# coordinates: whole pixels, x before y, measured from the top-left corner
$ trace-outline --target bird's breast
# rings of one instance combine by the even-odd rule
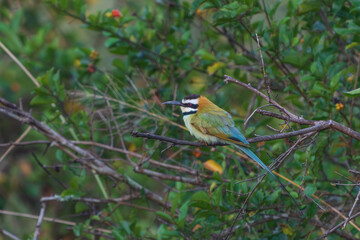
[[[218,138],[201,132],[196,128],[195,128],[191,122],[191,119],[196,116],[189,115],[187,115],[183,117],[185,125],[189,131],[191,135],[192,135],[199,140],[208,143],[215,143],[219,142]],[[202,126],[198,126],[199,129]]]

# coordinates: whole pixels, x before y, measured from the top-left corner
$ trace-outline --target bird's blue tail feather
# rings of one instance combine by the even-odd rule
[[[272,172],[258,157],[249,149],[248,148],[236,145],[235,145],[236,147],[241,149],[242,153],[243,152],[253,160],[258,163],[261,167],[267,171],[275,178],[276,178],[276,177]]]
[[[257,163],[264,169],[270,173],[277,181],[280,184],[284,191],[286,191],[295,203],[296,204],[298,204],[296,200],[295,200],[287,189],[265,164],[249,149],[248,148],[233,144],[234,146],[238,148],[253,160]],[[303,213],[301,209],[299,210]]]

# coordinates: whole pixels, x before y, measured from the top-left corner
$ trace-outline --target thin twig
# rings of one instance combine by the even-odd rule
[[[292,118],[297,119],[302,119],[302,117],[299,117],[284,108],[274,100],[272,99],[270,99],[264,94],[255,88],[254,88],[248,84],[242,82],[230,76],[226,75],[224,75],[225,79],[224,80],[225,83],[232,82],[233,82],[246,88],[255,93],[270,103],[274,105],[275,105],[281,109]]]
[[[270,85],[268,81],[268,76],[266,75],[265,66],[262,53],[260,41],[256,32],[256,38],[259,50],[261,62],[262,67],[263,75],[267,90],[267,93],[269,101],[270,103],[271,97],[271,92]]]
[[[46,204],[47,203],[42,202],[41,204],[41,208],[38,220],[36,226],[33,239],[36,240],[37,240],[40,234],[40,227],[43,220],[45,214]]]
[[[332,120],[322,121],[318,121],[306,120],[301,117],[299,117],[289,111],[283,107],[274,100],[269,98],[264,94],[258,90],[254,88],[249,85],[235,79],[227,75],[225,75],[225,77],[224,82],[228,83],[229,82],[233,82],[242,86],[252,91],[271,103],[280,109],[290,117],[289,121],[300,122],[311,125],[321,125],[324,127],[334,129],[339,131],[349,136],[358,140],[360,140],[360,133],[355,131],[350,128],[343,125]],[[279,115],[279,119],[287,119],[280,115]]]
[[[62,189],[67,189],[68,187],[62,182],[57,178],[48,170],[45,168],[43,164],[42,164],[34,153],[32,153],[33,157],[38,165],[52,178],[61,186],[64,188]]]
[[[157,172],[151,170],[145,169],[139,167],[135,167],[134,170],[134,172],[145,174],[145,175],[158,178],[161,179],[177,181],[191,184],[196,185],[204,186],[205,185],[202,181],[197,178],[189,178],[180,176],[165,174]]]
[[[20,238],[19,238],[13,234],[1,228],[0,229],[0,233],[1,233],[6,236],[14,240],[20,240]]]
[[[291,76],[291,72],[289,70],[281,61],[278,56],[274,57],[270,52],[266,50],[265,52],[268,56],[278,68],[279,69],[282,71],[285,76],[288,76],[288,78],[295,88],[306,101],[311,106],[315,105],[314,104],[299,86],[298,82],[297,81],[294,77]],[[252,38],[256,41],[256,37],[254,37],[247,24],[246,25],[240,17],[239,20],[240,23]]]
[[[316,239],[316,240],[325,238],[331,233],[335,231],[342,226],[345,222],[345,220],[343,221],[337,225],[335,226],[331,229],[321,236],[317,238]],[[357,212],[357,213],[350,217],[349,220],[351,220],[359,216],[360,216],[360,212]]]
[[[344,224],[342,228],[342,229],[346,229],[345,228],[347,224],[350,219],[352,213],[359,199],[360,195],[360,187],[359,190],[357,194],[356,198],[353,205],[352,206],[352,207],[349,213],[348,212],[348,217],[345,219]]]
[[[237,221],[242,214],[245,207],[250,198],[258,186],[262,181],[265,178],[266,174],[262,176],[254,186],[250,192],[247,196],[244,202],[243,203],[241,208],[238,212],[232,224],[229,229],[228,233],[225,238],[225,240],[228,240],[230,237],[233,231],[234,226]]]
[[[22,217],[37,220],[38,218],[38,216],[30,214],[14,212],[13,211],[1,210],[0,209],[0,214],[12,216]],[[75,226],[77,223],[69,221],[58,219],[51,217],[44,217],[43,220],[49,222],[57,223],[71,226]],[[105,229],[101,228],[94,228],[90,226],[88,229],[93,229],[93,230],[102,232],[107,233],[112,233],[112,231],[110,230]]]
[[[302,135],[308,133],[315,132],[330,128],[329,123],[328,125],[325,121],[323,124],[320,124],[307,128],[291,132],[275,134],[276,135],[268,135],[251,138],[247,139],[248,143],[253,143],[267,141],[275,140],[285,138]],[[173,138],[166,137],[149,133],[143,133],[135,131],[133,131],[131,136],[137,137],[141,137],[151,139],[160,140],[160,141],[172,143],[176,145],[186,145],[200,147],[218,146],[222,146],[229,145],[224,143],[208,144],[201,142],[194,142],[185,140],[181,140]]]
[[[67,154],[83,165],[95,171],[99,174],[107,175],[115,180],[125,183],[133,189],[140,191],[143,191],[148,198],[159,203],[160,204],[170,209],[171,205],[169,202],[164,202],[164,199],[159,195],[151,191],[135,181],[128,176],[124,176],[120,174],[115,170],[107,165],[102,161],[94,154],[76,145],[54,130],[44,123],[41,122],[32,117],[30,114],[16,107],[16,105],[10,103],[4,99],[0,97],[0,103],[3,103],[0,106],[0,112],[14,119],[30,126],[35,130],[42,134],[46,137],[58,147]]]
[[[36,79],[27,69],[18,59],[15,55],[13,55],[11,51],[0,41],[0,46],[9,56],[23,71],[32,81],[36,86],[36,87],[40,87],[40,85],[38,81]]]
[[[301,184],[301,187],[304,188],[305,177],[307,173],[309,165],[308,164],[309,155],[311,147],[311,146],[312,145],[308,146],[306,157],[305,166],[305,168]],[[300,192],[300,189],[299,190]]]
[[[19,143],[29,132],[31,129],[31,127],[29,126],[14,143],[15,144]],[[0,164],[4,158],[8,155],[15,146],[16,145],[10,145],[10,146],[1,157],[0,160]]]

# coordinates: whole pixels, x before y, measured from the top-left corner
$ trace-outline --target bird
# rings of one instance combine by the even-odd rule
[[[232,145],[239,149],[263,168],[273,177],[274,177],[281,186],[290,196],[296,203],[296,201],[287,190],[277,177],[273,173],[257,156],[254,152],[249,149],[249,143],[241,132],[235,126],[235,124],[230,114],[210,101],[207,97],[196,94],[192,94],[179,101],[172,101],[162,102],[166,105],[175,105],[180,106],[183,116],[184,123],[191,135],[192,135],[199,140],[208,144],[212,144],[223,143]]]

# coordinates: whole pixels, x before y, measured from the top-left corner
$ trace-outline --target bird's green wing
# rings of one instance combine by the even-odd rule
[[[205,134],[211,135],[219,138],[219,139],[244,146],[248,146],[248,143],[246,139],[235,126],[230,114],[223,110],[221,111],[213,111],[209,113],[199,112],[191,119],[191,123],[196,129]]]

